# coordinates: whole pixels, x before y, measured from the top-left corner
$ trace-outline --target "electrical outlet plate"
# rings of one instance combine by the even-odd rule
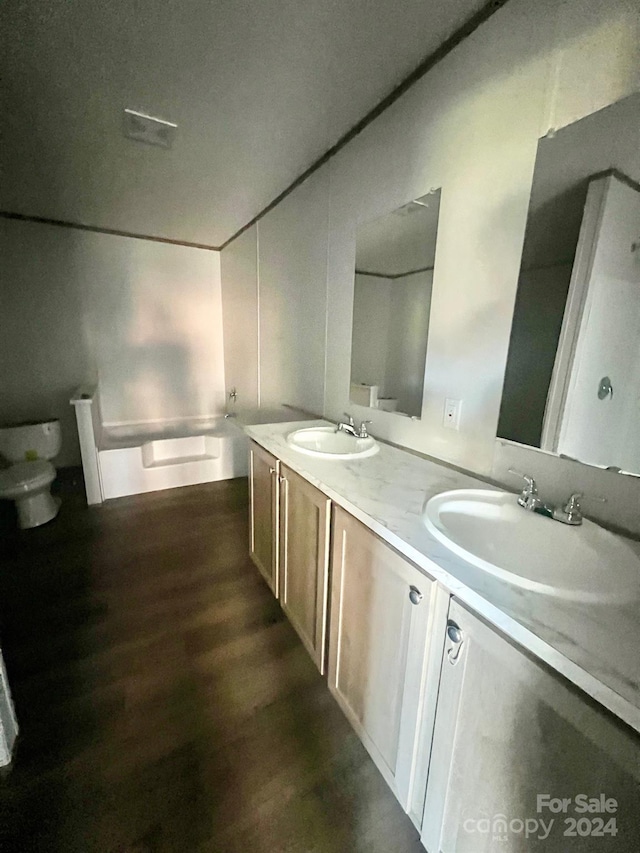
[[[443,425],[447,428],[457,430],[459,430],[462,401],[450,398],[445,399],[443,418]]]

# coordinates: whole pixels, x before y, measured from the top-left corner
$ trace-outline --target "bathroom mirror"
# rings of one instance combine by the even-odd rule
[[[360,226],[357,230],[352,339],[350,400],[354,403],[419,418],[421,414],[429,320],[435,261],[435,254],[441,190],[437,189],[400,207],[384,216]]]
[[[640,474],[640,94],[635,94],[540,140],[538,145],[498,428],[498,437],[598,466],[635,474]]]

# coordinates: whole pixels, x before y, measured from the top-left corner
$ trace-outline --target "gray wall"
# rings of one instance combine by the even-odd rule
[[[253,226],[231,244],[221,257],[222,297],[224,336],[225,379],[227,392],[235,388],[238,395],[235,403],[228,403],[229,407],[240,411],[256,408],[259,404],[259,379],[258,356],[259,333],[258,324],[257,226]]]
[[[384,396],[387,390],[386,383],[387,356],[389,344],[391,301],[391,292],[394,285],[393,281],[384,277],[355,275],[352,339],[351,382],[379,386],[379,395]]]
[[[395,279],[392,283],[388,351],[385,385],[389,396],[398,398],[398,411],[417,417],[421,416],[423,397],[425,363],[427,347],[433,276],[433,272],[427,271]]]
[[[324,382],[327,311],[326,247],[319,235],[326,234],[329,191],[329,173],[322,169],[289,196],[258,224],[259,349],[260,401],[265,406],[294,405],[309,411],[322,413],[324,405]]]
[[[20,221],[0,220],[0,255],[2,259],[2,286],[0,290],[0,422],[56,417],[62,419],[63,449],[55,464],[61,466],[80,463],[74,414],[68,400],[76,385],[99,379],[103,420],[118,423],[181,418],[219,413],[224,406],[224,373],[219,264],[219,253]]]
[[[272,234],[285,209],[296,212],[287,236],[281,232],[277,253],[269,253],[274,284],[280,270],[300,268],[300,254],[309,261],[296,281],[295,301],[280,313],[274,305],[268,319],[285,341],[302,329],[314,354],[314,369],[281,384],[269,364],[278,358],[262,349],[260,373],[271,377],[270,396],[282,398],[291,387],[301,392],[299,401],[325,398],[324,413],[331,418],[341,418],[349,399],[356,227],[435,188],[442,187],[422,421],[415,421],[384,412],[374,412],[373,434],[506,482],[513,482],[496,450],[496,435],[517,282],[538,139],[552,127],[561,128],[637,90],[640,61],[640,20],[629,0],[574,0],[569,4],[546,0],[534,4],[521,0],[512,0],[314,175],[313,186],[328,186],[328,215],[323,226],[326,197],[303,184],[259,223],[259,234]],[[611,498],[596,510],[603,517],[638,525],[637,512],[625,518],[626,500],[617,500],[626,488],[607,477],[599,493]],[[443,410],[446,397],[464,401],[459,432],[443,427]],[[350,406],[356,417],[371,417],[371,410]],[[325,370],[319,374],[318,365],[324,354]],[[580,488],[580,475],[572,471],[576,487]],[[532,467],[529,453],[521,462]]]
[[[539,269],[526,269],[520,274],[498,428],[499,437],[533,446],[540,446],[545,410],[564,313],[572,269],[571,263]]]
[[[60,238],[61,229],[0,220],[0,256],[2,260],[2,285],[0,289],[0,422],[60,418],[63,437],[62,451],[56,464],[63,465],[79,464],[80,459],[74,412],[69,403],[70,395],[75,386],[95,377],[96,367],[84,322],[83,292],[80,281],[75,274],[75,252],[73,240]]]

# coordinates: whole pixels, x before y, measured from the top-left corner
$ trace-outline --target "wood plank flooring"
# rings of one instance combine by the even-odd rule
[[[58,520],[35,531],[14,532],[13,506],[3,503],[0,513],[0,637],[21,729],[14,767],[0,779],[0,851],[63,853],[210,853],[305,853],[424,853],[415,830],[378,773],[247,554],[247,483],[243,479],[122,499],[91,510],[85,506],[79,477],[62,481],[63,503]]]

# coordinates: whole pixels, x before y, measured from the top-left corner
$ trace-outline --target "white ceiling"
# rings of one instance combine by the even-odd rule
[[[420,202],[425,206],[409,203],[400,208],[374,220],[363,224],[358,228],[356,238],[356,270],[372,272],[382,275],[394,276],[403,275],[409,272],[434,266],[441,190],[421,197]]]
[[[482,5],[485,0],[347,0],[106,0],[5,0],[0,9],[0,72],[3,82],[3,137],[0,149],[0,206],[1,210],[219,246],[274,198],[373,107]],[[122,111],[126,106],[178,123],[178,134],[171,152],[128,140],[122,136]]]

